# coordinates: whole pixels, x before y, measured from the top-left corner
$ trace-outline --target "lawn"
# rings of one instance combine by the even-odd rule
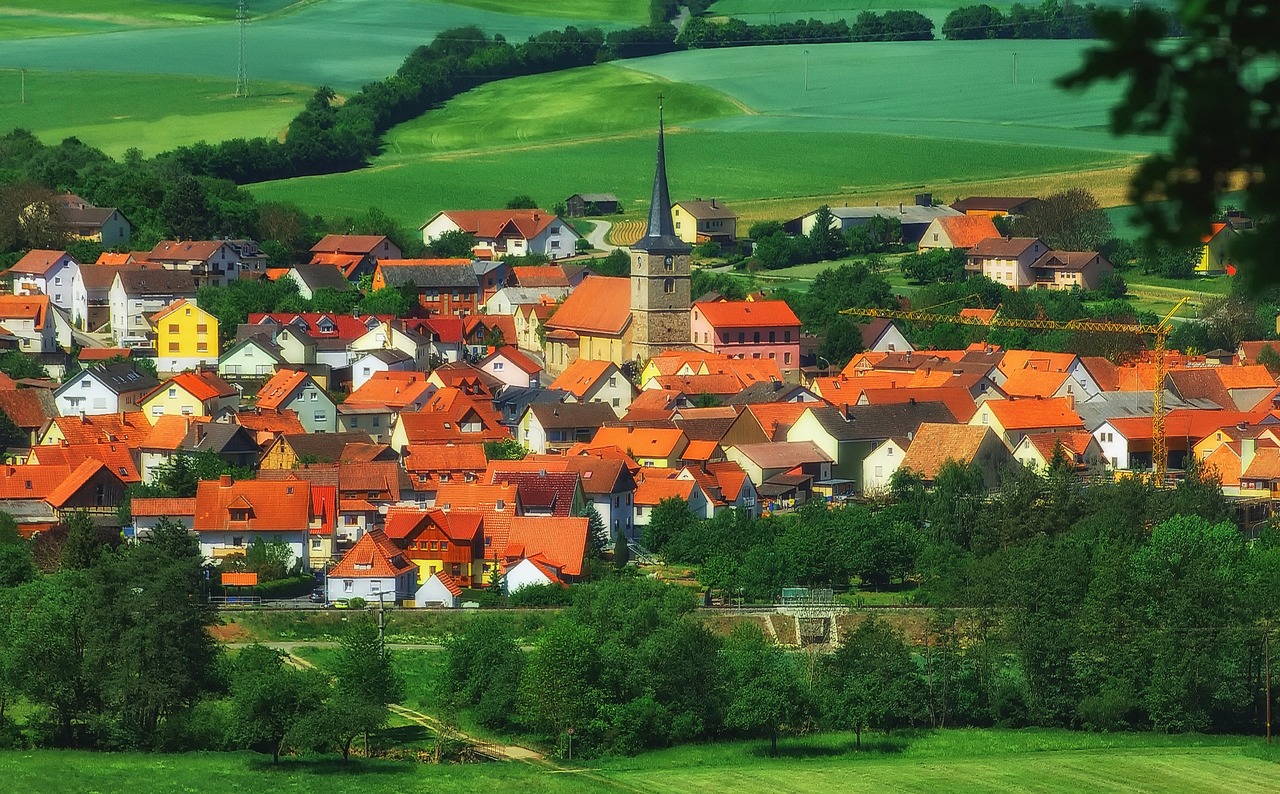
[[[276,641],[286,642],[335,641],[343,634],[347,622],[357,617],[357,612],[338,610],[285,610],[268,612],[255,610],[222,615],[224,626],[218,630],[219,638],[231,642]],[[478,612],[474,610],[393,610],[386,614],[386,635],[388,642],[405,644],[438,643],[448,637],[462,625],[476,618]],[[547,625],[558,612],[553,609],[505,610],[502,614],[510,623],[517,636],[523,638],[531,637]],[[369,610],[364,616],[374,616],[374,610]]]
[[[742,109],[718,91],[694,85],[673,84],[652,75],[608,64],[493,82],[456,97],[440,109],[395,127],[387,137],[387,151],[395,155],[423,155],[503,149],[550,142],[564,143],[641,132],[651,135],[657,122],[657,95],[663,92],[669,125],[742,113]]]
[[[27,71],[26,78],[26,103],[22,105],[17,89],[19,76],[15,70],[0,69],[0,116],[8,126],[28,128],[48,144],[73,135],[115,157],[134,146],[149,155],[202,140],[215,141],[237,137],[279,136],[311,95],[310,89],[286,84],[256,84],[249,98],[234,98],[234,79],[220,79],[131,74]]]
[[[474,24],[491,36],[498,34],[519,42],[538,32],[573,25],[611,29],[624,26],[570,13],[576,2],[559,0],[564,16],[505,13],[432,0],[314,0],[289,11],[259,18],[256,0],[248,3],[253,17],[246,32],[246,63],[249,81],[275,81],[314,86],[329,85],[343,93],[394,73],[410,50],[430,42],[439,31]],[[143,73],[215,76],[234,80],[236,74],[239,30],[234,22],[160,27],[135,26],[131,29],[78,36],[73,47],[58,37],[6,41],[0,49],[0,67],[97,72],[109,63],[114,71]],[[105,4],[148,5],[140,0],[94,0]],[[585,7],[595,9],[610,0],[590,0]],[[46,7],[58,7],[59,0],[38,0]],[[234,7],[232,0],[222,0],[216,5]],[[279,7],[284,0],[272,0],[272,7]],[[170,0],[165,5],[181,5]],[[207,0],[199,5],[215,5]]]
[[[715,196],[736,207],[747,224],[754,217],[790,218],[823,203],[837,203],[858,192],[891,192],[901,195],[924,188],[947,194],[968,192],[960,186],[973,180],[1004,178],[1014,174],[1074,173],[1128,162],[1112,153],[1037,146],[1009,146],[998,149],[976,142],[870,134],[745,132],[729,136],[699,129],[667,136],[667,163],[672,195],[676,198]],[[262,200],[294,202],[310,212],[342,217],[357,214],[376,204],[405,226],[416,227],[438,210],[502,206],[515,194],[529,194],[545,208],[576,192],[614,192],[628,212],[644,211],[652,188],[654,134],[647,132],[592,141],[522,147],[513,150],[431,156],[388,153],[361,171],[264,183],[249,187]]]
[[[0,772],[14,789],[49,793],[130,790],[138,793],[205,790],[215,779],[220,790],[265,793],[323,790],[336,794],[396,794],[408,790],[571,792],[615,788],[649,792],[736,791],[1029,791],[1050,793],[1089,790],[1120,791],[1241,792],[1274,790],[1276,755],[1255,738],[1071,733],[1063,731],[954,730],[910,738],[872,734],[863,738],[872,749],[853,753],[851,734],[782,740],[779,758],[768,758],[764,741],[699,745],[592,762],[575,774],[553,768],[514,763],[439,766],[355,761],[349,769],[332,760],[286,759],[275,769],[266,758],[251,753],[163,755],[46,751],[0,752]]]
[[[394,663],[405,684],[405,696],[400,703],[405,706],[431,714],[436,706],[436,696],[446,660],[446,654],[442,651],[408,650],[392,650]],[[301,647],[291,653],[324,670],[332,670],[338,650],[330,648]]]

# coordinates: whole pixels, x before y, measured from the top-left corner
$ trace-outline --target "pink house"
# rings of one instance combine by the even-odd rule
[[[691,309],[692,342],[699,349],[741,359],[773,359],[782,371],[797,369],[799,365],[799,346],[801,323],[789,306],[783,301],[767,300],[763,301],[720,301],[695,303]]]

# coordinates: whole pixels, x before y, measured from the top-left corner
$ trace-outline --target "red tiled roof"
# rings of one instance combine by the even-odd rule
[[[989,427],[981,426],[922,423],[901,462],[901,467],[918,473],[928,480],[935,479],[943,465],[949,461],[968,463],[973,461],[988,433],[992,432]]]
[[[591,440],[591,447],[611,446],[635,458],[670,458],[680,454],[689,443],[682,429],[673,428],[601,427]]]
[[[967,318],[977,319],[987,323],[993,320],[999,309],[964,308],[960,310],[959,316]]]
[[[53,421],[65,440],[71,444],[76,444],[119,441],[129,445],[141,444],[151,432],[152,426],[142,412],[130,412],[76,417],[57,417]]]
[[[934,387],[920,388],[880,388],[864,390],[858,402],[870,405],[899,404],[913,401],[917,403],[940,402],[944,404],[958,422],[968,422],[977,410],[977,406],[972,396],[967,389],[960,387]]]
[[[941,216],[936,219],[955,248],[971,248],[983,240],[1001,235],[989,216],[978,216],[960,215],[958,216]]]
[[[496,358],[500,357],[528,374],[533,375],[540,373],[543,368],[513,345],[509,344],[497,349],[481,362],[481,366]]]
[[[630,302],[630,278],[590,277],[583,281],[565,300],[546,323],[549,330],[565,330],[591,335],[621,335],[631,321]]]
[[[1070,376],[1068,373],[1060,371],[1043,371],[1026,369],[1011,372],[1007,377],[1005,383],[1001,385],[1001,389],[1011,398],[1026,397],[1035,397],[1048,398],[1058,391]]]
[[[515,516],[511,521],[505,549],[507,558],[541,555],[567,575],[576,577],[581,575],[586,546],[588,519],[584,517],[574,518],[531,516]]]
[[[190,240],[186,241],[164,240],[156,244],[147,256],[148,261],[157,262],[168,262],[206,261],[216,253],[226,242],[219,240]]]
[[[46,412],[45,404],[40,401],[38,391],[30,389],[12,389],[0,390],[0,410],[12,420],[20,429],[29,430],[41,428],[54,414]]]
[[[51,267],[63,258],[68,253],[64,250],[32,249],[20,259],[10,268],[10,272],[38,275],[45,275]]]
[[[688,461],[709,461],[715,454],[719,446],[718,442],[707,440],[691,440],[681,454],[681,460]]]
[[[272,313],[249,313],[247,323],[260,326],[268,321],[274,322],[278,327],[294,326],[299,327],[295,320],[299,320],[306,325],[303,329],[308,336],[319,339],[340,339],[352,342],[369,332],[368,323],[372,320],[384,323],[396,319],[388,315],[361,315],[357,317],[349,314],[305,312],[301,313],[276,312]],[[325,332],[318,326],[323,325],[333,325],[333,330]]]
[[[310,522],[310,484],[303,481],[252,481],[228,482],[229,478],[219,481],[204,481],[199,484],[196,497],[198,503],[193,527],[198,531],[242,528],[248,531],[264,531],[307,530]],[[247,509],[249,513],[248,522],[232,524],[230,508],[234,504],[239,509]]]
[[[609,361],[592,360],[580,358],[570,364],[555,380],[549,388],[553,390],[563,390],[569,392],[579,399],[583,398],[590,389],[595,386],[603,375],[611,369],[616,370],[616,365]],[[619,373],[615,373],[616,377],[622,377]]]
[[[478,473],[483,472],[488,464],[482,443],[436,443],[434,444],[410,444],[404,448],[404,466],[407,471],[416,475],[443,472],[447,473],[472,471]]]
[[[1039,428],[1083,428],[1084,422],[1074,410],[1072,398],[1034,399],[989,400],[984,403],[1006,431],[1014,431]]]
[[[185,372],[174,376],[159,386],[157,391],[164,389],[170,385],[174,385],[186,391],[199,401],[203,402],[220,397],[228,397],[237,395],[236,389],[224,381],[215,373],[211,371]]]
[[[1249,365],[1216,367],[1212,368],[1227,389],[1252,389],[1263,388],[1272,389],[1276,387],[1276,380],[1264,366],[1256,364]]]
[[[48,312],[49,300],[47,296],[42,295],[26,296],[0,295],[0,321],[11,319],[32,320],[35,328],[40,330],[44,327]]]
[[[268,410],[278,410],[283,404],[310,376],[306,372],[286,369],[281,369],[261,388],[257,395],[257,407]]]
[[[518,286],[527,288],[550,287],[570,287],[569,281],[563,269],[553,265],[546,266],[518,266],[511,268],[511,274]]]
[[[107,466],[99,460],[83,460],[71,470],[70,474],[56,485],[46,498],[47,502],[55,508],[61,508],[95,476]],[[107,470],[110,474],[115,475],[113,471]]]
[[[363,384],[348,396],[342,405],[357,406],[386,406],[395,410],[416,404],[435,388],[427,382],[427,376],[421,372],[386,371],[375,373]]]
[[[436,578],[453,596],[457,597],[462,594],[463,589],[451,575],[443,571],[437,571],[432,574],[432,577]]]
[[[765,301],[722,301],[698,303],[694,304],[694,310],[701,313],[713,328],[733,328],[778,327],[798,328],[801,322],[786,302],[779,300]]]
[[[141,478],[130,447],[122,443],[101,442],[97,443],[70,445],[44,445],[33,447],[31,451],[31,462],[44,465],[64,465],[73,468],[88,460],[99,461],[106,465],[108,469],[126,484],[141,483]]]
[[[505,461],[492,461],[483,478],[491,484],[511,484],[517,487],[520,504],[525,511],[550,512],[553,516],[566,517],[571,515],[579,482],[578,471],[526,470],[523,466],[507,467]]]
[[[646,477],[637,486],[634,496],[634,504],[644,506],[655,506],[665,499],[674,498],[682,499],[687,501],[691,496],[693,489],[698,483],[694,480],[687,480],[650,477]]]
[[[465,211],[449,210],[441,212],[462,230],[482,239],[493,239],[504,235],[515,235],[527,240],[535,238],[556,220],[556,215],[540,210],[481,210]]]
[[[372,529],[364,534],[357,542],[329,572],[329,578],[395,578],[416,570],[416,565],[406,560],[398,547],[380,529]]]
[[[316,244],[310,250],[314,253],[365,254],[370,253],[387,238],[381,235],[355,235],[327,234]]]
[[[243,427],[256,433],[297,434],[305,432],[296,412],[291,410],[284,411],[243,411],[235,415],[235,421]]]
[[[135,517],[157,517],[194,516],[196,511],[196,501],[195,497],[187,498],[152,498],[134,497],[130,503],[131,514]]]
[[[127,359],[132,357],[132,349],[128,348],[83,348],[78,355],[78,360],[83,362],[90,361],[103,361],[109,359],[118,357]]]
[[[50,500],[56,489],[71,477],[74,471],[73,467],[65,464],[26,464],[0,466],[0,500]],[[102,466],[98,461],[92,461],[95,467]]]

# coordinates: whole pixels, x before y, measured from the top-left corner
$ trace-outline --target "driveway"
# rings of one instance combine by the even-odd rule
[[[602,251],[610,251],[615,250],[618,246],[611,245],[608,241],[608,235],[612,225],[609,221],[591,220],[590,222],[594,224],[592,231],[587,234],[586,238],[593,248]]]

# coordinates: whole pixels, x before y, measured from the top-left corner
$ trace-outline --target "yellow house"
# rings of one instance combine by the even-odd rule
[[[1225,223],[1214,223],[1209,234],[1202,239],[1203,246],[1200,261],[1196,268],[1196,274],[1218,274],[1226,272],[1232,266],[1230,251],[1233,239],[1238,233],[1229,225]]]
[[[166,380],[141,402],[140,408],[153,425],[161,416],[208,417],[214,418],[225,411],[236,411],[239,406],[239,392],[214,373],[207,371],[181,373]]]
[[[543,324],[546,329],[546,372],[556,377],[578,358],[597,361],[608,361],[620,366],[631,357],[630,278],[592,277],[583,281]]]
[[[220,354],[218,321],[214,315],[198,307],[193,300],[180,299],[149,318],[155,333],[156,363],[157,370],[164,373],[180,372],[204,366],[217,367]]]
[[[724,243],[730,243],[735,239],[737,215],[731,210],[716,199],[705,201],[699,199],[692,201],[683,201],[672,205],[672,216],[675,234],[683,241],[691,245],[695,245],[709,240]]]

